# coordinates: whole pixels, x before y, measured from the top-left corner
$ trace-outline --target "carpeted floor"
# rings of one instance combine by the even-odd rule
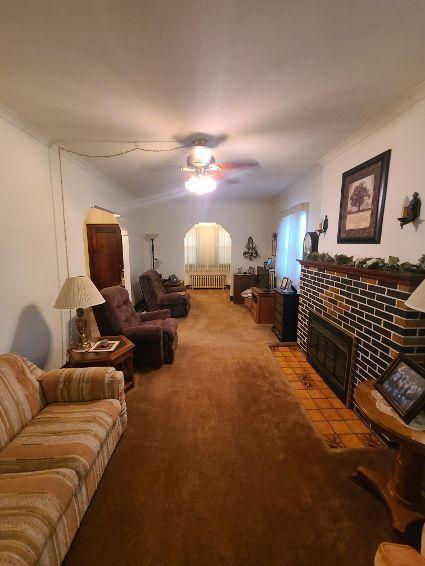
[[[276,341],[268,326],[255,325],[246,309],[230,302],[226,293],[219,291],[192,291],[193,306],[188,319],[179,319],[179,343],[175,363],[159,370],[137,375],[136,388],[128,394],[129,425],[108,467],[69,552],[65,565],[222,566],[293,566],[310,565],[367,566],[372,564],[374,552],[381,541],[394,539],[386,509],[380,500],[350,480],[358,464],[368,464],[378,469],[392,465],[393,451],[378,448],[331,451],[324,444],[305,415],[267,345]]]

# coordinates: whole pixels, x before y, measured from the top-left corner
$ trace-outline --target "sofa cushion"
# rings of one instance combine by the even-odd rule
[[[40,388],[37,379],[43,372],[33,364],[27,360],[15,354],[6,354],[0,356],[0,449],[13,439],[40,411],[43,405]]]
[[[106,439],[116,445],[115,439],[110,437],[116,422],[120,423],[119,417],[120,411],[120,401],[112,399],[89,402],[50,404],[23,429],[0,453],[0,473],[6,473],[22,471],[26,472],[56,468],[69,468],[75,471],[80,480],[85,480]],[[121,427],[117,433],[121,434]]]
[[[7,474],[0,475],[0,563],[18,565],[41,564],[60,564],[80,523],[81,518],[74,497],[77,491],[78,481],[76,474],[72,470],[56,469],[40,472]]]

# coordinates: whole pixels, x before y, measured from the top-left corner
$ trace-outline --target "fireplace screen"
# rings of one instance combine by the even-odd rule
[[[353,337],[316,314],[310,310],[309,319],[307,358],[340,399],[348,406],[351,384],[351,370],[354,341]]]

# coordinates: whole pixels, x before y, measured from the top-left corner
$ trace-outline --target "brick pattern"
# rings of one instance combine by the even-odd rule
[[[298,343],[306,354],[309,312],[311,310],[355,336],[357,344],[353,368],[352,383],[353,389],[359,382],[372,378],[378,378],[398,353],[407,354],[420,363],[425,361],[425,313],[420,313],[407,308],[404,303],[414,289],[408,285],[339,272],[334,269],[310,268],[302,267],[301,274],[298,332]]]

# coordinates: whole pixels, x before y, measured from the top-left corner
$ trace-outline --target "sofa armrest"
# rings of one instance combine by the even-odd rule
[[[158,341],[162,341],[162,327],[157,325],[152,325],[147,322],[146,324],[142,324],[139,326],[130,327],[130,328],[126,330],[126,337],[131,340],[136,346],[138,342],[148,343],[147,342],[157,343]]]
[[[425,558],[418,553],[414,548],[404,545],[392,543],[381,543],[375,556],[374,562],[374,566],[425,566]]]
[[[183,294],[174,292],[168,294],[160,295],[157,299],[157,304],[159,305],[168,306],[173,306],[178,305],[183,303],[186,304],[187,302],[187,297]]]
[[[154,311],[143,313],[139,313],[140,319],[143,322],[162,319],[170,318],[171,314],[170,310],[168,309],[164,309],[162,310]]]
[[[65,368],[53,370],[45,373],[38,378],[47,403],[68,403],[83,402],[107,399],[115,399],[119,401],[121,406],[120,416],[122,424],[125,426],[127,419],[126,405],[124,391],[124,377],[122,372],[116,370],[112,367],[89,367],[85,368]]]

